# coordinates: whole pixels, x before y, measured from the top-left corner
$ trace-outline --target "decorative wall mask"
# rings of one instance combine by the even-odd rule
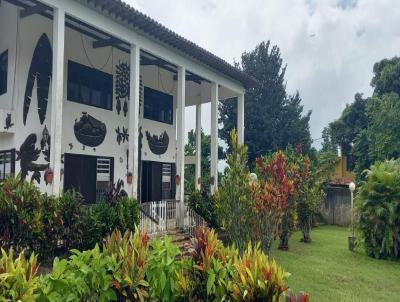
[[[93,147],[99,146],[104,140],[107,132],[105,124],[85,112],[82,112],[82,116],[79,121],[76,118],[74,126],[74,133],[78,141],[84,145],[88,146]]]
[[[14,123],[12,123],[12,116],[11,114],[7,114],[7,117],[6,117],[4,129],[6,130],[10,129],[13,125],[14,127]]]
[[[40,122],[42,125],[46,117],[48,101],[50,80],[52,76],[52,48],[49,40],[46,34],[42,34],[36,45],[29,70],[28,75],[24,99],[23,112],[23,122],[26,126],[26,121],[30,106],[32,97],[32,93],[35,81],[36,79],[37,83],[38,112]]]
[[[129,140],[128,128],[122,127],[122,133],[121,131],[119,125],[116,130],[115,130],[117,134],[117,142],[119,146],[122,140],[123,144],[124,142]]]
[[[21,179],[24,180],[26,179],[28,172],[33,172],[31,179],[31,181],[36,180],[39,184],[40,182],[41,171],[45,171],[49,166],[49,164],[41,164],[33,163],[39,158],[41,150],[36,148],[37,137],[36,134],[30,134],[23,143],[20,147],[19,151],[15,151],[17,156],[16,161],[20,161],[21,173]]]
[[[128,110],[128,106],[130,78],[130,67],[127,63],[119,62],[116,66],[116,75],[115,92],[117,101],[116,104],[116,108],[118,115],[120,114],[121,110],[121,102],[123,101],[124,102],[123,109],[124,115],[126,118]]]
[[[160,155],[164,154],[167,151],[169,143],[169,137],[166,131],[165,131],[159,136],[155,135],[151,136],[151,134],[147,131],[146,130],[146,135],[150,150],[155,154]]]
[[[50,135],[48,131],[46,124],[42,132],[42,138],[40,143],[42,152],[45,157],[44,157],[47,162],[50,162]]]

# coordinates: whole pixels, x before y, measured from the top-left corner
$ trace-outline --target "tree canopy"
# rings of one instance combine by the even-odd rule
[[[380,161],[400,157],[400,58],[395,57],[391,59],[384,59],[374,64],[371,85],[374,89],[373,95],[368,98],[364,98],[359,92],[355,96],[354,101],[346,106],[339,119],[329,124],[323,131],[323,150],[325,151],[340,146],[344,154],[348,156],[349,168],[353,169],[360,176],[362,171],[368,168],[376,161]]]
[[[354,97],[354,101],[346,106],[341,115],[340,118],[332,122],[323,130],[322,135],[323,140],[322,147],[322,151],[336,151],[338,147],[341,147],[342,152],[348,157],[348,167],[353,168],[355,164],[352,155],[352,148],[360,132],[368,127],[368,122],[367,111],[366,113],[368,99],[364,98],[361,93],[356,93]]]
[[[301,103],[301,98],[298,92],[293,95],[288,95],[286,91],[286,84],[285,79],[286,65],[283,65],[280,50],[276,45],[271,47],[270,41],[259,44],[253,51],[243,53],[240,64],[236,64],[244,71],[255,78],[260,82],[257,87],[246,90],[245,101],[245,142],[248,146],[249,157],[249,163],[253,164],[257,156],[273,151],[284,149],[289,145],[301,144],[304,152],[308,153],[311,148],[311,139],[309,127],[309,123],[311,112],[303,115],[303,107]],[[220,136],[229,146],[230,131],[236,127],[237,107],[236,99],[232,99],[220,103],[220,117],[219,121],[222,125]]]

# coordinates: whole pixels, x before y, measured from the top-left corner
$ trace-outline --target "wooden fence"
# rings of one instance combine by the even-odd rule
[[[351,196],[350,191],[348,187],[334,186],[329,186],[326,190],[326,197],[322,204],[321,211],[322,214],[327,223],[332,224],[344,226],[350,225],[351,221]]]

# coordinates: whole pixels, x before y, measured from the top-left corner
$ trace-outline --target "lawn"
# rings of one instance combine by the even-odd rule
[[[367,257],[362,248],[355,252],[350,252],[347,247],[347,237],[349,233],[347,228],[332,226],[322,226],[313,230],[312,235],[313,242],[309,244],[299,243],[300,233],[296,232],[290,240],[290,251],[281,251],[274,247],[271,254],[286,270],[292,274],[289,278],[289,285],[296,290],[305,290],[311,294],[311,302],[340,301],[386,301],[391,302],[400,301],[400,263],[391,261],[378,260]]]

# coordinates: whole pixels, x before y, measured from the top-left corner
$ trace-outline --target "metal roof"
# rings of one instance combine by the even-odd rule
[[[89,7],[98,11],[110,18],[118,21],[135,30],[137,30],[151,38],[155,39],[166,45],[175,49],[186,55],[207,66],[241,83],[247,88],[256,86],[258,81],[249,75],[208,51],[167,28],[153,19],[135,9],[121,0],[80,0]]]

